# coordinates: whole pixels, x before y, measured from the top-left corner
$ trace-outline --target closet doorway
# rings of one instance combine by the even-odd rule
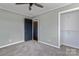
[[[33,21],[33,40],[38,41],[38,21]]]

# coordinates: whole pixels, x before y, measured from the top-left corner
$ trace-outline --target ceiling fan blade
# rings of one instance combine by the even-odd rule
[[[36,3],[33,3],[37,6],[42,8],[44,7],[40,4]]]
[[[29,3],[16,3],[16,5],[28,4]]]

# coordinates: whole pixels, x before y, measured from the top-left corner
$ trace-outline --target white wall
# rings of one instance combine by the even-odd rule
[[[38,31],[38,35],[39,39],[38,40],[45,43],[56,46],[57,48],[58,44],[56,40],[57,40],[57,20],[54,20],[55,16],[54,17],[55,13],[48,13],[46,14],[45,14],[34,19],[36,19],[40,20],[38,22],[38,29],[39,27]]]
[[[25,16],[22,16],[12,13],[8,11],[2,10],[0,8],[0,46],[2,46],[13,43],[21,41],[24,41],[24,19],[23,21],[24,17]]]
[[[61,39],[63,40],[62,44],[63,44],[73,47],[79,48],[79,10],[71,12],[61,14]]]
[[[79,4],[73,4],[60,8],[56,9],[49,12],[41,15],[35,18],[38,18],[39,20],[39,39],[38,40],[52,45],[59,47],[58,33],[58,13],[62,11],[74,8],[79,7]]]

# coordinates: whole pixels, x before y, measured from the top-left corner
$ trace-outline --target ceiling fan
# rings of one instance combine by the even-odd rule
[[[16,5],[28,4],[29,4],[29,10],[32,10],[32,6],[34,5],[38,7],[42,8],[44,7],[40,4],[36,3],[16,3]]]

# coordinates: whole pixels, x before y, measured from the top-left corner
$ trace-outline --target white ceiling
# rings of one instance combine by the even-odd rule
[[[68,3],[39,3],[44,6],[44,8],[40,8],[34,5],[33,6],[31,11],[29,11],[28,6],[30,5],[26,4],[21,5],[17,5],[14,3],[0,3],[0,8],[1,8],[12,11],[17,13],[31,17],[33,17],[37,15],[41,14],[48,11],[52,9],[52,10],[57,8],[62,7],[68,5],[70,4]]]

